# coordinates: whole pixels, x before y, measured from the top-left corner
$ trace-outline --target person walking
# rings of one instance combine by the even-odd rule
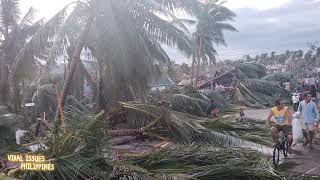
[[[315,91],[316,93],[316,80],[315,76],[313,76],[309,75],[309,79],[308,83],[310,91]]]
[[[298,83],[297,88],[297,89],[299,93],[303,93],[304,92],[303,83]]]
[[[320,92],[319,82],[320,84],[319,77],[316,77],[315,83],[317,84],[315,85],[317,90],[317,94],[318,93]]]
[[[317,105],[312,101],[312,97],[310,93],[306,93],[305,96],[305,100],[300,103],[298,110],[300,112],[301,116],[302,123],[303,135],[305,139],[305,143],[302,145],[306,146],[309,144],[310,149],[313,149],[313,147],[312,143],[314,134],[315,134],[316,124],[319,120],[319,113],[317,107]],[[308,136],[309,134],[309,138]]]
[[[293,107],[295,112],[297,112],[299,106],[300,100],[300,94],[296,88],[295,92],[293,92],[292,97]]]
[[[297,88],[298,92],[300,95],[300,99],[298,100],[302,101],[303,99],[303,95],[304,91],[303,84],[302,83],[298,83],[298,87]]]
[[[288,79],[284,84],[285,89],[288,91],[292,90],[290,88],[290,81]]]
[[[316,103],[317,105],[318,103],[317,93],[316,86],[315,85],[311,85],[310,89],[310,93],[312,98],[312,101]]]

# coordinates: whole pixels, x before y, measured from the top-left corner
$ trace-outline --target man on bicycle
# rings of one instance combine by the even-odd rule
[[[288,152],[290,155],[292,152],[291,146],[293,141],[291,123],[291,115],[288,109],[288,107],[285,107],[280,99],[277,99],[275,103],[275,107],[271,108],[271,110],[267,119],[267,123],[269,123],[274,124],[272,128],[271,129],[272,138],[275,144],[276,142],[277,144],[277,136],[278,132],[280,129],[284,131],[288,138],[288,145],[289,143]],[[272,122],[271,119],[273,117],[275,118],[275,122]]]

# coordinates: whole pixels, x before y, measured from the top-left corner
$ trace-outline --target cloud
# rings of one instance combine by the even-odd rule
[[[256,9],[243,8],[234,10],[238,16],[234,24],[238,28],[239,32],[237,33],[226,33],[226,39],[228,43],[228,48],[219,48],[221,57],[236,57],[240,57],[245,54],[253,54],[271,51],[271,50],[280,51],[287,49],[302,49],[306,48],[306,43],[312,41],[320,40],[320,23],[316,22],[320,14],[320,2],[316,2],[312,0],[291,0],[290,2],[276,8],[260,11]]]
[[[273,51],[283,51],[287,49],[305,49],[307,42],[320,40],[320,24],[318,21],[320,14],[320,0],[229,0],[225,5],[233,10],[237,15],[236,21],[231,23],[240,31],[236,33],[227,33],[225,34],[228,47],[219,47],[218,51],[220,59],[231,58],[237,58],[247,54],[254,54]],[[39,10],[39,17],[49,17],[73,0],[21,0],[21,6],[26,13],[28,7],[33,6]],[[166,50],[172,59],[180,62],[189,61],[175,49],[166,47]]]
[[[242,57],[243,55],[250,54],[252,55],[274,51],[279,52],[287,50],[306,49],[307,47],[306,43],[320,40],[320,24],[317,19],[320,15],[320,0],[270,0],[266,1],[258,0],[229,0],[227,6],[233,10],[237,14],[237,18],[231,23],[240,31],[236,33],[225,33],[226,40],[228,45],[227,47],[218,47],[219,59],[225,59],[229,58],[234,59]],[[183,57],[176,51],[167,52],[173,60],[178,58],[181,62]],[[265,8],[261,8],[264,4]],[[265,4],[267,2],[271,4]]]
[[[264,20],[268,23],[275,23],[281,21],[277,18],[271,17],[269,18],[267,18]]]
[[[228,0],[226,4],[225,5],[230,8],[234,9],[245,8],[261,10],[265,10],[275,8],[283,5],[291,1],[289,0]]]

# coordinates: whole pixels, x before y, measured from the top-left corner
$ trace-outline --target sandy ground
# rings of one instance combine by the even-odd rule
[[[294,175],[303,176],[319,176],[319,180],[320,178],[320,132],[318,135],[317,133],[317,137],[315,140],[315,148],[312,150],[299,144],[293,147],[293,154],[289,156],[286,160],[287,162],[291,162],[297,165],[292,168],[292,171],[289,173]],[[245,112],[246,117],[259,120],[266,120],[267,117],[270,110],[271,109],[246,109]]]

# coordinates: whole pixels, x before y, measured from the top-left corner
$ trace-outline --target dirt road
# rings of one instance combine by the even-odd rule
[[[317,134],[317,138],[315,140],[315,148],[312,150],[306,147],[302,146],[302,144],[298,144],[293,147],[293,154],[289,156],[285,161],[290,162],[296,164],[289,173],[292,174],[300,176],[318,176],[320,180],[320,134]],[[245,113],[246,117],[253,119],[265,121],[270,111],[270,109],[247,109],[249,110],[245,110]]]

